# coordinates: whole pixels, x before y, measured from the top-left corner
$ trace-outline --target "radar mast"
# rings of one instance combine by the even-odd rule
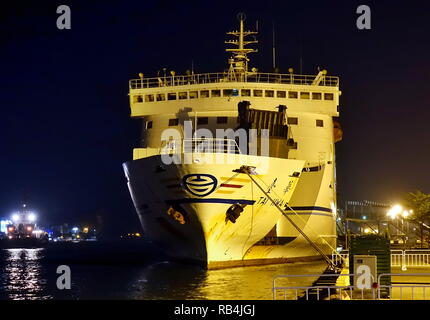
[[[248,72],[248,65],[249,59],[247,56],[247,54],[259,51],[257,49],[249,48],[245,48],[246,45],[258,43],[258,40],[245,40],[245,36],[246,37],[250,35],[255,35],[258,33],[254,31],[244,31],[244,22],[246,18],[245,13],[240,13],[237,15],[240,25],[239,31],[235,31],[227,32],[227,35],[232,35],[238,37],[237,39],[225,41],[226,44],[231,44],[237,46],[236,48],[227,48],[226,51],[228,52],[232,52],[232,57],[228,59],[229,65],[229,78],[241,81],[245,79]]]

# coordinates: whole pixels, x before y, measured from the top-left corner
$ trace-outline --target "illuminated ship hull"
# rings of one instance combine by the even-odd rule
[[[225,266],[246,264],[246,254],[250,248],[272,230],[282,215],[246,174],[234,174],[233,170],[238,169],[237,163],[257,166],[262,157],[239,155],[229,155],[234,158],[232,164],[215,164],[163,165],[159,155],[129,162],[124,164],[130,192],[144,230],[147,237],[160,245],[171,257],[183,260],[195,261],[211,268]],[[282,168],[282,175],[276,170],[270,170],[264,174],[253,176],[258,180],[276,183],[266,187],[280,205],[289,203],[305,161],[267,158],[271,168]],[[228,218],[228,210],[238,204],[244,210],[235,218]],[[192,154],[195,159],[199,159],[200,154]]]
[[[146,237],[161,245],[164,251],[174,258],[198,262],[209,268],[264,264],[321,258],[321,253],[330,254],[336,247],[336,199],[335,142],[341,139],[341,130],[336,120],[339,115],[339,78],[328,76],[324,70],[313,76],[289,74],[268,74],[248,71],[248,54],[253,50],[243,48],[244,37],[253,33],[245,32],[242,18],[239,31],[231,32],[242,40],[228,43],[243,47],[229,50],[233,55],[228,73],[175,75],[146,79],[142,73],[139,79],[130,80],[129,89],[131,117],[143,120],[141,147],[133,149],[133,160],[123,164],[134,205],[141,221]],[[196,134],[201,128],[206,132],[202,135],[215,137],[218,130],[251,129],[257,129],[260,139],[262,130],[269,130],[269,153],[239,151],[229,163],[224,161],[207,164],[200,159],[203,155],[191,148],[192,161],[187,164],[165,164],[162,159],[165,146],[173,147],[177,143],[211,141]],[[233,173],[244,165],[255,167],[257,175],[254,182],[246,173]],[[187,134],[187,123],[192,123],[191,134]],[[178,149],[183,157],[187,154],[186,149]],[[261,164],[264,158],[265,162],[263,173]]]

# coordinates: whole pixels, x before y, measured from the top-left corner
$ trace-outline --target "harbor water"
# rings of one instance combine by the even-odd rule
[[[274,276],[289,274],[320,274],[325,267],[324,262],[298,263],[213,270],[205,270],[199,267],[171,262],[160,256],[150,243],[115,243],[71,244],[54,244],[44,248],[20,248],[0,250],[0,299],[28,299],[32,300],[51,299],[170,299],[267,300],[272,299],[272,282]],[[56,268],[60,265],[68,265],[71,271],[71,289],[58,290],[56,283],[58,276]],[[294,285],[310,285],[311,279],[307,278],[305,283],[294,283]]]

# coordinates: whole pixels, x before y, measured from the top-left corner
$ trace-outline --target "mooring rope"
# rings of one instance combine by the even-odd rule
[[[252,176],[249,171],[245,166],[241,166],[240,172],[236,171],[236,172],[246,174],[251,180],[251,181],[257,185],[257,186],[262,192],[273,204],[281,213],[293,226],[309,243],[326,261],[333,269],[337,269],[337,267],[329,257],[308,237],[294,221],[293,222],[284,211],[270,196],[256,181]]]
[[[344,258],[329,244],[324,238],[321,238],[322,241],[332,250],[333,254],[337,255],[341,260],[341,261],[346,262]],[[307,221],[306,221],[287,203],[284,205],[289,208],[304,224],[307,224]],[[318,237],[319,236],[317,232],[316,232],[308,225],[307,227],[314,235]],[[257,176],[262,183],[265,184],[266,187],[269,187],[268,186],[261,178]],[[279,198],[281,197],[273,190],[274,194]]]

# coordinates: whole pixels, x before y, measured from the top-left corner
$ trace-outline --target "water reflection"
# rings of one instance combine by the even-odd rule
[[[2,259],[2,263],[0,266],[0,291],[4,294],[6,299],[22,300],[25,299],[29,300],[36,299],[47,299],[52,297],[44,293],[46,282],[41,262],[44,256],[44,249],[40,248],[38,249],[5,249],[1,251]]]
[[[274,276],[289,274],[321,274],[326,267],[324,262],[301,263],[278,265],[212,270],[202,270],[201,268],[165,262],[152,265],[146,268],[132,284],[132,295],[128,298],[137,299],[202,299],[235,300],[269,300],[273,298],[272,288]],[[303,279],[292,279],[290,284],[307,286],[311,284],[315,278],[307,278]]]
[[[199,267],[168,262],[161,262],[144,265],[139,263],[133,264],[119,259],[118,263],[100,263],[92,261],[86,262],[82,260],[64,260],[64,256],[48,249],[5,249],[0,251],[0,299],[30,300],[39,299],[171,299],[183,300],[196,299],[243,300],[273,299],[272,286],[274,277],[278,275],[295,274],[320,274],[326,267],[325,262],[300,263],[215,270],[205,270]],[[56,269],[59,264],[67,264],[71,267],[72,286],[71,290],[58,290],[56,286],[57,273]],[[313,278],[297,279],[288,279],[290,285],[305,286],[312,284]],[[76,248],[76,256],[82,253]]]

